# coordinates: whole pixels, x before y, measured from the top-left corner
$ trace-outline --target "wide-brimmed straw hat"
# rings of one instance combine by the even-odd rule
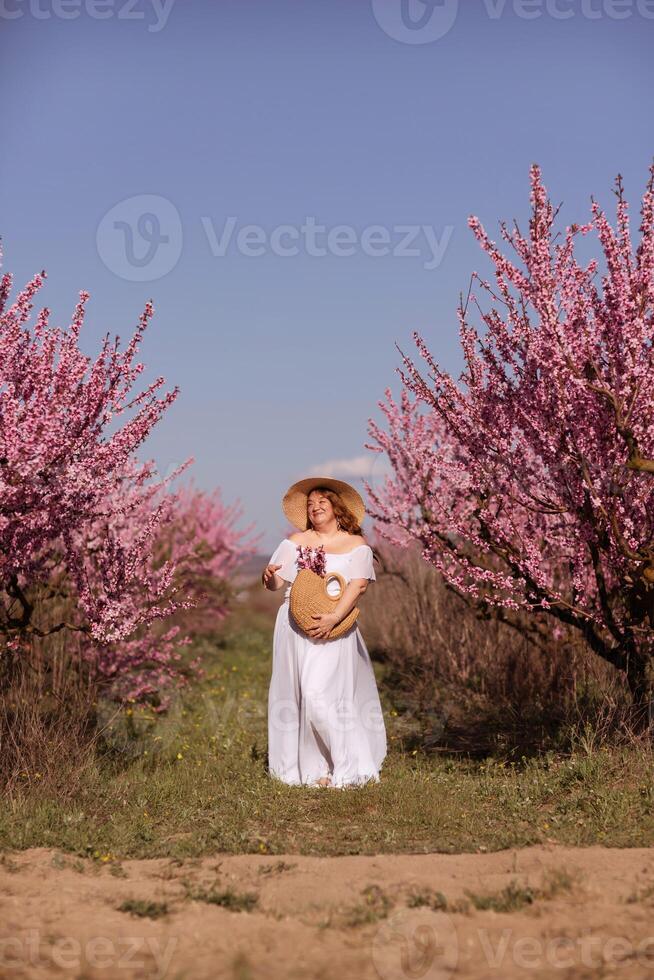
[[[307,510],[307,499],[310,492],[317,487],[323,487],[334,490],[340,495],[341,499],[360,525],[365,515],[365,505],[363,499],[356,489],[346,482],[331,478],[318,476],[303,479],[293,484],[284,495],[282,502],[282,507],[287,518],[295,526],[302,530],[306,530],[308,525]]]

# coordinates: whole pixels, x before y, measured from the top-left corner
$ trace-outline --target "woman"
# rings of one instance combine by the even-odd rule
[[[352,610],[374,576],[372,548],[364,541],[360,526],[366,509],[358,491],[343,481],[318,477],[301,480],[288,489],[282,504],[286,517],[300,530],[280,543],[262,574],[262,584],[271,591],[287,586],[284,600],[278,612],[273,636],[273,661],[268,703],[269,774],[289,784],[342,788],[371,781],[379,783],[379,772],[387,749],[385,727],[373,669],[365,643],[356,623],[342,636],[329,640],[331,630]],[[316,623],[306,634],[297,627],[289,613],[290,585],[298,574],[299,547],[314,549],[323,546],[326,572],[339,571],[348,584],[332,612],[313,617]],[[334,589],[327,590],[338,595],[338,583]]]

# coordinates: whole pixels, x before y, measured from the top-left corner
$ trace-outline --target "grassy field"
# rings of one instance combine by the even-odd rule
[[[78,760],[61,760],[61,773],[54,781],[48,773],[27,773],[20,791],[3,801],[0,817],[0,847],[13,850],[45,845],[107,863],[126,858],[164,856],[183,859],[217,852],[322,855],[486,851],[552,841],[570,845],[648,846],[654,839],[654,773],[650,748],[592,749],[592,738],[566,757],[554,752],[510,762],[496,756],[475,760],[411,748],[401,713],[396,711],[383,684],[383,670],[376,664],[390,745],[380,783],[341,792],[283,786],[266,775],[266,701],[270,669],[271,617],[242,609],[229,620],[224,635],[202,645],[206,678],[183,696],[165,718],[138,710],[118,716],[107,732],[102,757],[80,770]]]

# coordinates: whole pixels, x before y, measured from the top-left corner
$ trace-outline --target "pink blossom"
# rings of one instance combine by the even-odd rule
[[[198,670],[197,658],[181,669],[181,649],[188,643],[177,625],[163,629],[163,621],[201,602],[200,579],[205,585],[224,580],[246,548],[244,533],[233,526],[241,510],[223,505],[218,491],[205,495],[189,487],[173,493],[170,485],[193,462],[189,458],[165,479],[157,479],[153,462],[139,463],[136,454],[179,392],[163,390],[164,378],[135,391],[144,364],[137,361],[142,338],[154,311],[149,301],[127,346],[106,336],[95,359],[84,354],[79,345],[89,293],[81,292],[68,329],[50,326],[48,308],[41,309],[30,327],[33,302],[46,277],[43,271],[9,304],[12,277],[5,273],[0,282],[0,629],[7,647],[14,651],[24,638],[66,630],[81,634],[85,658],[94,664],[99,676],[125,696],[146,697]],[[34,595],[50,595],[63,611],[54,622],[39,622]],[[213,603],[217,616],[226,614],[225,594]]]
[[[654,391],[654,370],[654,165],[641,203],[640,238],[633,246],[621,178],[616,179],[617,220],[614,228],[596,201],[591,202],[591,220],[554,234],[557,211],[550,203],[537,166],[531,168],[531,216],[527,234],[501,223],[501,238],[513,254],[504,255],[475,216],[468,224],[494,267],[494,285],[473,274],[469,294],[459,303],[458,318],[465,368],[456,380],[438,365],[421,335],[413,334],[423,369],[402,352],[400,402],[388,391],[380,405],[386,425],[370,420],[371,449],[387,454],[393,473],[380,488],[367,487],[378,532],[396,541],[419,540],[425,559],[435,565],[454,588],[485,605],[538,610],[581,632],[595,652],[626,673],[636,700],[651,699],[654,613]],[[576,257],[575,239],[592,231],[598,236],[599,256],[583,265]],[[482,307],[475,288],[488,302]]]
[[[315,547],[297,545],[296,549],[298,553],[297,562],[298,569],[308,569],[320,576],[324,576],[326,569],[326,556],[322,545]]]

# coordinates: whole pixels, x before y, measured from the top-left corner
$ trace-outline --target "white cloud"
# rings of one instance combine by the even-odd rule
[[[357,478],[370,480],[372,476],[376,477],[389,470],[387,457],[383,454],[370,452],[370,453],[350,458],[328,460],[312,468],[309,472],[308,476],[325,476],[335,478],[348,479]]]

